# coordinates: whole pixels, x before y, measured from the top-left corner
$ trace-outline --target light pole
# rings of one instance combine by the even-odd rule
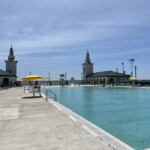
[[[48,80],[50,86],[50,72],[47,74],[49,75],[48,79],[49,81]]]
[[[67,72],[65,72],[65,81],[67,81]]]
[[[124,74],[124,62],[122,62],[123,72]]]
[[[135,78],[137,78],[137,66],[135,66]]]
[[[129,60],[129,61],[131,64],[131,76],[133,79],[133,62],[136,60],[132,58],[132,59]]]

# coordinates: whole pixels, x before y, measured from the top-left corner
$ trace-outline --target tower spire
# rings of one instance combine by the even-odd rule
[[[12,47],[12,43],[11,46],[8,58],[9,61],[14,61],[15,60],[14,51]]]
[[[91,63],[90,59],[90,55],[88,49],[87,50],[85,62],[86,63],[90,64]]]

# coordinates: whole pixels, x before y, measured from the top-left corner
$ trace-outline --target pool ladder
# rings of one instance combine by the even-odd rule
[[[57,95],[53,92],[50,90],[46,90],[46,100],[48,100],[48,92],[54,95],[54,97],[49,97],[55,100],[56,102],[57,100]]]

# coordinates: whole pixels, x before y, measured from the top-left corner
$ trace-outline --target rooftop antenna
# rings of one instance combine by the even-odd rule
[[[131,58],[133,59],[130,59],[129,61],[131,64],[131,76],[133,79],[133,64],[135,60],[136,59]]]

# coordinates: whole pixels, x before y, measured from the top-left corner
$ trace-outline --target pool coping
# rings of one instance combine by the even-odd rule
[[[76,87],[98,87],[109,88],[139,88],[146,89],[150,89],[150,87],[138,86],[120,86],[120,85],[112,87],[111,85],[111,87],[108,85],[107,85],[104,87],[101,85],[72,85],[74,86],[69,85],[65,85],[62,87],[73,87],[71,88]],[[53,87],[58,88],[56,87],[61,87],[61,85],[51,85],[53,86],[45,85],[40,86],[43,88],[48,88]]]
[[[134,148],[133,148],[120,140],[109,133],[105,131],[99,127],[87,120],[71,110],[61,104],[50,98],[51,99],[48,99],[49,102],[58,109],[69,118],[84,129],[85,130],[95,137],[98,140],[106,146],[111,150],[134,150]],[[46,95],[42,93],[41,92],[42,97],[46,98]]]

